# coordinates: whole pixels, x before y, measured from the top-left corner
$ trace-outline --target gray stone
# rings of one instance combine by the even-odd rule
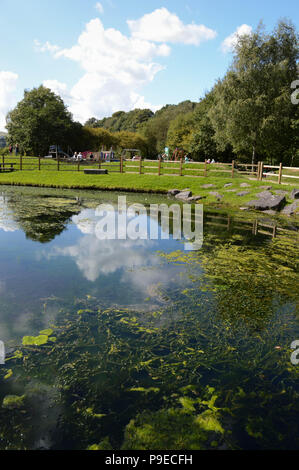
[[[294,199],[299,199],[299,189],[294,189],[291,193],[291,198]]]
[[[238,193],[237,192],[237,196],[238,196],[242,197],[247,195],[251,193],[247,191],[243,191]]]
[[[168,195],[171,196],[175,196],[182,191],[177,189],[176,189],[172,189],[168,191]]]
[[[235,192],[238,190],[236,189],[231,189],[229,190],[224,191],[226,192]]]
[[[203,189],[207,189],[217,187],[213,184],[206,184],[202,186]]]
[[[242,211],[247,211],[251,209],[248,207],[240,207],[239,209]]]
[[[233,183],[228,183],[224,185],[224,189],[225,188],[229,187],[233,185]]]
[[[293,203],[286,206],[284,208],[281,212],[281,214],[283,214],[289,216],[293,215],[296,211],[299,206],[299,201],[294,201]]]
[[[271,192],[266,190],[267,191],[263,191],[257,194],[258,197],[261,198],[267,198],[272,196],[272,193]]]
[[[272,188],[272,186],[260,186],[260,189],[267,190],[271,190]]]
[[[195,202],[204,198],[206,197],[204,196],[196,195],[198,196],[193,196],[188,198],[187,201],[190,202]]]
[[[263,212],[266,214],[271,215],[275,215],[278,213],[274,210],[267,210]]]
[[[248,202],[247,204],[249,207],[253,207],[257,210],[278,210],[286,201],[285,196],[279,195],[272,195],[270,192],[269,195],[266,195],[257,200],[253,200]]]
[[[274,193],[276,194],[283,195],[285,196],[289,194],[289,192],[287,191],[279,190],[275,190]]]
[[[192,196],[192,192],[190,191],[182,191],[175,195],[176,198],[181,200],[185,200],[185,201]]]
[[[243,183],[239,185],[241,186],[239,187],[246,188],[250,187],[250,185],[246,183]]]
[[[218,199],[223,199],[221,198],[225,197],[217,192],[210,192],[209,194],[212,196],[214,196]]]

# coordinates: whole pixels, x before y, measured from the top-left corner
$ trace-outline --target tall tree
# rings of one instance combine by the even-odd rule
[[[41,86],[30,91],[25,91],[23,100],[18,103],[15,109],[8,113],[6,127],[9,133],[9,138],[11,142],[18,143],[22,151],[36,155],[41,155],[46,154],[50,145],[58,144],[65,147],[71,144],[71,140],[81,127],[81,125],[73,121],[71,113],[67,109],[62,99],[49,89]]]
[[[289,152],[296,137],[296,126],[292,125],[296,120],[296,114],[299,108],[291,104],[290,91],[291,82],[296,79],[297,69],[296,64],[299,56],[298,41],[298,35],[293,25],[287,21],[280,21],[271,35],[265,34],[261,25],[250,35],[240,37],[235,49],[235,54],[233,64],[223,80],[218,82],[214,89],[216,101],[209,113],[215,133],[215,139],[219,148],[224,149],[225,145],[231,143],[235,152],[245,152],[251,149],[252,155],[252,163],[256,162],[256,155],[273,156],[278,161]]]

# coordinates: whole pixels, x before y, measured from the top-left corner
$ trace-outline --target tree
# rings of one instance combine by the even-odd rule
[[[209,114],[215,133],[215,139],[219,148],[223,150],[227,144],[231,143],[235,152],[245,152],[251,149],[252,155],[252,163],[255,163],[257,154],[269,157],[273,156],[278,161],[282,160],[283,155],[288,155],[296,137],[296,126],[293,125],[298,108],[292,105],[290,97],[290,87],[297,74],[296,65],[299,56],[298,37],[295,28],[290,22],[280,21],[271,36],[264,34],[262,25],[251,35],[240,37],[235,52],[233,64],[223,80],[219,81],[215,87],[215,105],[211,109]]]
[[[30,91],[25,91],[23,100],[18,103],[15,109],[8,113],[6,127],[9,133],[9,138],[10,142],[19,144],[21,151],[38,155],[45,155],[48,151],[50,145],[58,144],[66,148],[71,142],[75,135],[77,136],[82,126],[78,123],[74,123],[71,113],[67,109],[62,99],[49,89],[41,86]]]

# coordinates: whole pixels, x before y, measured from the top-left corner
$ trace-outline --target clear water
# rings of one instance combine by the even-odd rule
[[[291,342],[299,339],[298,244],[298,228],[295,223],[270,220],[242,213],[231,214],[215,209],[204,209],[204,246],[198,252],[185,252],[181,240],[99,240],[94,232],[96,206],[101,202],[117,203],[117,193],[41,189],[7,188],[0,193],[0,338],[6,345],[7,360],[5,366],[0,366],[0,449],[86,449],[93,445],[101,449],[191,449],[212,448],[235,449],[298,448],[298,367],[291,363]],[[166,203],[165,197],[127,194],[128,203]],[[44,345],[23,345],[25,336],[38,337],[44,329],[52,329]]]

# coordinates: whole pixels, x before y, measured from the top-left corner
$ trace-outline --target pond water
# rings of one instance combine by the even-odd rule
[[[103,240],[96,237],[97,207],[103,202],[117,207],[117,193],[4,187],[0,190],[0,340],[5,343],[6,361],[0,368],[0,449],[299,449],[299,394],[298,380],[299,366],[291,362],[291,343],[299,338],[299,321],[298,226],[293,222],[211,208],[204,208],[204,237],[202,249],[186,252],[182,240]],[[126,194],[128,203],[156,204],[172,202],[161,196]]]

